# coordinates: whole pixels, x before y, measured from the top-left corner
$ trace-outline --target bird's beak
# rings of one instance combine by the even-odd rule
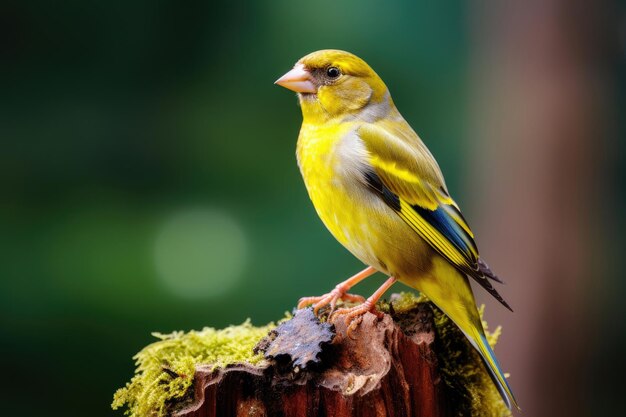
[[[294,68],[275,81],[276,84],[299,93],[316,93],[317,89],[312,79],[310,72],[306,70],[302,64],[296,64]]]

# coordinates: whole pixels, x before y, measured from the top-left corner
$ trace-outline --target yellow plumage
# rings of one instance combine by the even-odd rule
[[[313,302],[317,308],[326,304],[334,305],[338,298],[343,298],[348,288],[375,271],[380,271],[393,278],[361,307],[340,311],[350,318],[369,310],[381,294],[396,279],[425,294],[456,323],[483,357],[507,405],[515,400],[491,349],[487,343],[467,275],[471,276],[507,307],[506,303],[491,285],[488,279],[499,280],[479,257],[472,232],[446,188],[443,176],[436,161],[418,136],[398,112],[385,85],[378,75],[360,58],[343,51],[327,50],[312,53],[299,60],[294,69],[276,82],[299,93],[303,122],[297,145],[297,160],[310,197],[320,218],[336,239],[370,268],[347,281],[325,296],[308,298],[304,302]]]

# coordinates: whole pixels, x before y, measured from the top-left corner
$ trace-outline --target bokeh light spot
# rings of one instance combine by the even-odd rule
[[[179,296],[187,298],[209,298],[224,295],[234,288],[241,278],[245,266],[247,254],[247,244],[245,235],[240,225],[227,213],[214,209],[197,209],[179,212],[164,222],[156,238],[154,256],[158,275],[169,290]]]

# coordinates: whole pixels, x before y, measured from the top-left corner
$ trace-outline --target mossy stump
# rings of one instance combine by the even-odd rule
[[[174,340],[181,342],[181,355],[194,356],[192,352],[185,352],[184,335],[180,333],[148,347],[149,353],[141,352],[137,355],[138,371],[132,381],[116,393],[114,408],[127,404],[130,416],[223,417],[319,417],[324,416],[349,417],[377,417],[510,416],[483,366],[480,358],[455,326],[433,305],[425,299],[404,294],[392,296],[392,302],[378,305],[385,313],[380,317],[367,313],[356,327],[348,329],[341,318],[320,322],[309,309],[296,311],[294,318],[283,321],[278,327],[268,326],[269,334],[259,341],[246,359],[217,361],[220,364],[196,362],[192,378],[173,368],[170,360],[165,360],[161,370],[155,368],[159,360],[156,345]],[[218,350],[226,352],[242,348],[237,328],[231,328],[233,333],[232,344],[222,343]],[[494,343],[500,330],[496,330],[489,339]],[[143,374],[156,371],[148,381]],[[246,348],[251,348],[250,340],[246,338]],[[150,367],[144,366],[147,360],[152,361]],[[257,330],[246,323],[249,330]]]

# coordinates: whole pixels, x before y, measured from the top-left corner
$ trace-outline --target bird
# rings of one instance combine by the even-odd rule
[[[316,315],[323,306],[330,306],[330,313],[345,317],[346,323],[356,323],[367,312],[376,312],[375,305],[385,291],[398,281],[424,294],[457,325],[481,356],[503,400],[510,410],[512,404],[519,407],[485,334],[468,277],[472,278],[508,309],[513,311],[489,281],[502,282],[479,256],[474,235],[457,204],[449,194],[439,165],[424,143],[398,111],[384,82],[364,60],[346,51],[329,49],[312,52],[298,60],[292,69],[274,83],[296,92],[303,117],[296,147],[297,162],[310,198],[318,215],[328,230],[345,248],[366,265],[365,269],[339,284],[327,294],[317,297],[305,297],[300,300],[298,309],[312,304]],[[349,293],[350,288],[377,272],[383,272],[389,278],[368,298]],[[339,300],[357,302],[356,306],[334,310]]]

